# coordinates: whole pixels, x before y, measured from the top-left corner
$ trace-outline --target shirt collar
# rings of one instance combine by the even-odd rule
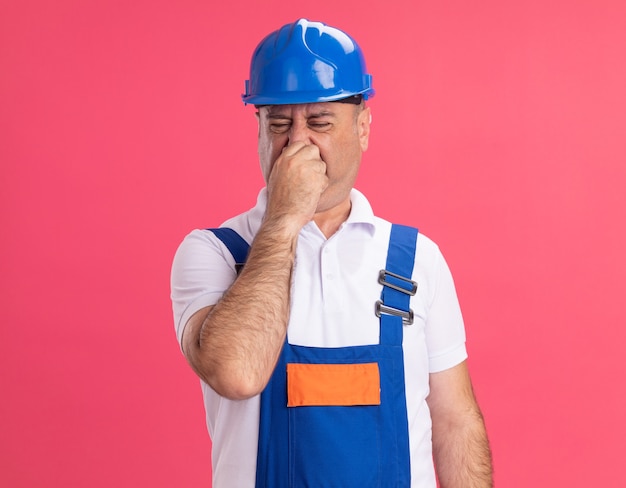
[[[369,201],[360,191],[353,188],[350,194],[351,206],[351,211],[344,225],[361,225],[369,231],[373,235],[375,231],[375,217]],[[255,234],[261,224],[267,204],[267,188],[262,188],[257,197],[257,202],[255,206],[251,211],[249,217],[249,223]]]
[[[374,235],[375,227],[375,217],[371,205],[365,196],[359,191],[353,188],[351,191],[350,197],[352,206],[350,215],[346,221],[346,224],[358,224],[362,225],[369,230],[370,234]]]

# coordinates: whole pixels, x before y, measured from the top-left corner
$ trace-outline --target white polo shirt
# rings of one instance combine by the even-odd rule
[[[366,198],[356,190],[351,191],[352,210],[347,220],[331,238],[327,239],[312,221],[301,230],[297,244],[291,291],[291,312],[287,337],[291,344],[319,347],[338,347],[377,344],[379,340],[379,321],[374,312],[375,303],[380,297],[382,287],[377,280],[379,271],[385,268],[391,223],[375,216]],[[420,233],[417,240],[413,279],[418,285],[417,294],[410,300],[416,321],[402,330],[411,457],[411,488],[436,488],[432,455],[430,414],[425,400],[429,392],[429,374],[450,368],[467,359],[464,326],[451,273],[437,245]],[[259,422],[259,396],[243,401],[231,401],[220,396],[201,381],[207,424],[212,441],[213,488],[255,487],[257,444]],[[171,293],[176,331],[179,342],[188,319],[201,308],[215,304],[235,279],[234,259],[220,240],[210,231],[194,230],[182,242],[174,258],[171,281]],[[263,188],[254,208],[222,224],[236,231],[250,244],[259,228],[266,208],[267,194]]]

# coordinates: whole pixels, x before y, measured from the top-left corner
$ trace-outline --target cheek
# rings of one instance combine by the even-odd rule
[[[347,137],[333,143],[332,147],[329,147],[321,151],[327,154],[337,167],[337,170],[344,172],[350,172],[353,167],[359,163],[362,153],[358,139],[354,137]]]
[[[272,168],[275,161],[281,153],[284,144],[275,137],[271,137],[266,134],[259,134],[258,149],[259,160],[262,172],[265,179],[267,181]]]
[[[267,138],[260,134],[259,136],[257,148],[258,155],[261,168],[264,179],[267,180],[271,167],[270,147],[268,143]]]

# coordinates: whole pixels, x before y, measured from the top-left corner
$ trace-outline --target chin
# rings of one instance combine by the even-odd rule
[[[349,209],[350,207],[350,195],[348,191],[348,194],[344,196],[336,196],[326,195],[323,193],[316,209],[316,214],[326,212],[341,207],[347,203],[346,208]]]

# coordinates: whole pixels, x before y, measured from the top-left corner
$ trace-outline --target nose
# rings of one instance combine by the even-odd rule
[[[292,144],[295,142],[302,142],[306,144],[311,144],[310,132],[305,121],[293,121],[292,125],[289,132],[288,144]]]

